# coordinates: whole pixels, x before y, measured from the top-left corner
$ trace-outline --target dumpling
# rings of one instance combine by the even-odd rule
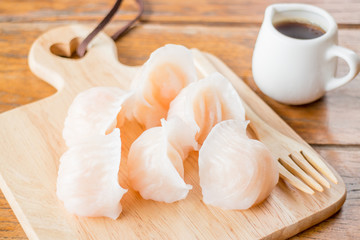
[[[191,51],[185,47],[179,45],[169,44],[154,51],[146,63],[141,68],[132,83],[131,89],[134,93],[133,99],[131,101],[132,105],[130,108],[131,110],[127,116],[129,118],[133,117],[140,123],[144,125],[147,129],[156,126],[160,126],[160,119],[165,118],[168,111],[170,102],[175,98],[180,91],[182,89],[190,83],[197,80],[196,70],[194,65]]]
[[[133,143],[130,149],[127,162],[129,179],[132,187],[139,192],[144,199],[151,199],[156,201],[160,201],[168,203],[174,202],[185,198],[192,187],[184,182],[184,174],[183,161],[191,150],[196,148],[195,136],[188,132],[188,129],[180,119],[173,119],[170,123],[162,119],[162,126],[148,129]]]
[[[238,120],[227,120],[219,123],[212,129],[203,144],[199,152],[199,169],[200,185],[202,189],[203,199],[204,203],[225,209],[247,209],[261,202],[268,197],[270,193],[277,183],[279,178],[279,174],[276,160],[264,144],[256,140],[249,139],[246,134],[247,121]]]
[[[84,139],[93,135],[104,135],[111,132],[117,125],[122,125],[125,113],[119,114],[124,108],[125,102],[129,99],[132,94],[116,87],[93,87],[78,94],[69,108],[68,115],[65,120],[63,132],[63,137],[68,147],[82,141]]]
[[[60,164],[57,182],[57,195],[59,199],[63,201],[66,209],[71,213],[81,216],[94,217],[105,216],[114,219],[118,217],[122,210],[120,202],[122,197],[127,191],[120,186],[118,182],[118,173],[120,164],[121,150],[120,130],[115,128],[112,133],[105,135],[91,136],[72,146],[69,150],[64,153],[60,159]]]
[[[192,186],[186,184],[183,179],[184,172],[183,167],[183,160],[186,158],[189,151],[199,149],[197,141],[201,143],[206,137],[208,133],[215,124],[225,119],[245,119],[243,106],[239,97],[230,83],[218,73],[210,76],[197,82],[192,83],[185,87],[171,103],[167,120],[162,120],[162,126],[148,129],[135,141],[131,147],[128,158],[128,166],[130,182],[133,188],[139,192],[143,198],[170,203],[185,198]]]
[[[122,209],[120,201],[123,195],[127,190],[121,188],[118,182],[118,173],[120,165],[121,149],[120,131],[117,127],[121,127],[125,115],[124,106],[132,93],[129,93],[115,87],[94,87],[79,94],[74,100],[68,111],[68,115],[65,121],[63,136],[69,149],[64,153],[60,159],[60,163],[57,182],[57,195],[59,199],[63,201],[66,209],[70,212],[80,216],[87,216],[91,217],[104,216],[116,219],[119,215]]]
[[[201,145],[214,125],[224,120],[231,119],[245,120],[245,111],[240,98],[238,94],[229,81],[219,73],[216,72],[201,80],[190,84],[182,90],[179,94],[171,103],[167,119],[169,121],[175,117],[182,119],[190,128],[196,130],[196,139]]]

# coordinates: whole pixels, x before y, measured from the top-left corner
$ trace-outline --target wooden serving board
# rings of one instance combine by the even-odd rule
[[[0,186],[26,233],[30,239],[258,239],[262,238],[273,239],[287,238],[327,218],[339,210],[345,200],[346,192],[345,186],[340,176],[336,173],[339,183],[321,193],[310,195],[300,192],[281,180],[267,200],[258,206],[245,211],[227,211],[206,205],[202,202],[202,198],[198,175],[197,154],[193,153],[184,163],[186,183],[194,185],[186,199],[172,204],[161,203],[144,199],[130,188],[121,201],[124,210],[117,220],[105,218],[89,218],[77,217],[68,213],[56,196],[56,181],[60,155],[66,150],[62,135],[63,125],[67,110],[73,99],[79,92],[94,86],[116,86],[127,89],[138,67],[125,66],[118,62],[115,42],[104,33],[100,33],[91,44],[85,57],[80,59],[72,59],[55,56],[50,50],[56,43],[63,42],[64,46],[57,45],[55,49],[67,48],[70,41],[76,37],[85,37],[91,29],[77,25],[54,29],[42,35],[34,42],[29,55],[29,65],[34,74],[57,88],[58,93],[43,100],[0,114]],[[299,141],[304,142],[292,129],[222,62],[214,56],[207,54],[207,58],[216,66],[217,70],[228,78],[248,105],[272,126],[289,136]],[[123,187],[129,188],[126,178],[126,157],[132,141],[141,134],[142,128],[136,122],[126,122],[121,130],[122,140],[122,162],[119,175],[120,183]]]

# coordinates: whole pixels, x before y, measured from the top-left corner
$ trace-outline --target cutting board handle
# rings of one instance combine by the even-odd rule
[[[102,85],[116,85],[122,82],[131,80],[135,72],[135,68],[118,63],[117,49],[114,41],[108,36],[105,33],[101,32],[92,40],[84,57],[78,59],[60,56],[56,55],[60,48],[70,53],[75,50],[76,46],[80,39],[84,39],[93,28],[81,25],[71,25],[53,29],[46,32],[36,39],[31,48],[28,58],[30,68],[33,73],[56,88],[59,91],[66,89],[80,90],[94,85],[94,82],[99,82],[98,78],[103,78]],[[90,74],[88,69],[92,69]]]

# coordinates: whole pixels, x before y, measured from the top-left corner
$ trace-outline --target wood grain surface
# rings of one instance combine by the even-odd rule
[[[230,0],[218,2],[214,1],[146,0],[144,23],[117,42],[119,60],[126,64],[141,64],[154,49],[168,42],[178,43],[208,51],[220,57],[227,64],[256,91],[251,72],[251,59],[252,51],[266,5],[276,1],[257,0],[253,1],[242,1]],[[291,107],[276,103],[260,94],[263,99],[297,132],[308,142],[314,145],[321,155],[337,169],[347,185],[348,193],[347,199],[341,211],[322,223],[298,235],[295,239],[360,239],[359,221],[360,201],[359,159],[360,155],[360,114],[360,85],[359,76],[353,82],[328,94],[322,99],[308,106]],[[55,89],[37,78],[28,70],[27,55],[31,44],[42,32],[60,25],[72,23],[95,24],[114,1],[106,0],[76,1],[64,0],[60,1],[40,0],[29,1],[5,0],[0,3],[0,113],[40,99],[55,93]],[[315,0],[310,2],[329,11],[340,24],[339,43],[360,53],[360,14],[360,2],[356,0]],[[0,239],[27,239],[22,229],[4,197],[0,194]],[[115,21],[105,32],[112,33],[124,23],[120,20],[128,19],[135,14],[136,6],[132,0],[125,0],[120,12]],[[342,74],[348,69],[342,64],[339,69]],[[178,31],[179,26],[186,26],[185,31]]]
[[[220,58],[246,82],[284,119],[308,142],[312,144],[360,144],[360,126],[358,118],[354,118],[354,114],[360,107],[359,95],[360,89],[360,76],[347,85],[327,94],[324,98],[314,103],[303,106],[289,106],[278,103],[264,96],[257,88],[252,79],[251,66],[252,51],[258,31],[258,27],[209,27],[194,25],[185,27],[177,25],[144,24],[136,28],[116,43],[120,62],[129,65],[136,65],[144,63],[152,51],[167,43],[175,43],[197,48],[212,53]],[[27,61],[27,55],[31,44],[42,32],[64,24],[48,24],[0,23],[0,63],[4,64],[4,68],[0,69],[1,76],[0,81],[0,110],[5,111],[22,104],[28,103],[52,94],[56,91],[37,78],[28,70]],[[344,29],[339,32],[340,44],[354,50],[360,54],[360,45],[358,40],[358,31],[354,29]],[[113,24],[106,29],[107,33],[111,34],[124,23],[119,22]],[[339,72],[344,75],[347,69],[346,65],[340,65]],[[345,121],[347,127],[343,128]]]
[[[187,198],[172,204],[144,200],[129,185],[126,177],[123,186],[129,190],[122,200],[123,212],[117,221],[101,218],[78,218],[66,212],[54,193],[60,156],[66,150],[64,142],[60,137],[68,108],[75,95],[92,86],[117,86],[127,90],[136,73],[136,68],[120,64],[117,57],[117,48],[111,38],[103,33],[99,34],[83,59],[66,59],[52,54],[49,50],[54,44],[68,43],[76,37],[84,38],[91,28],[78,25],[72,25],[53,29],[40,36],[33,44],[28,57],[29,65],[33,73],[59,90],[56,95],[0,115],[0,137],[6,140],[0,146],[1,157],[0,161],[1,173],[0,185],[27,235],[31,239],[118,239],[117,235],[119,231],[124,239],[145,239],[151,236],[156,239],[256,239],[260,238],[281,239],[292,236],[326,219],[338,211],[343,204],[346,196],[344,182],[338,174],[334,172],[339,184],[331,184],[331,188],[321,193],[312,195],[297,191],[281,179],[270,195],[262,204],[243,211],[226,211],[203,204],[198,175],[197,153],[192,154],[184,163],[185,181],[193,186]],[[210,60],[216,70],[226,76],[243,99],[255,112],[264,114],[261,118],[274,128],[261,134],[260,139],[265,138],[269,140],[265,143],[271,152],[277,156],[279,148],[274,142],[280,144],[288,154],[300,150],[292,148],[291,139],[283,141],[274,134],[275,129],[300,143],[304,141],[239,78],[223,63],[212,55]],[[134,139],[142,130],[136,122],[129,122],[121,128],[122,144],[122,167],[120,167],[120,177],[126,174],[127,153]],[[254,131],[259,132],[266,124],[253,114],[250,109],[246,108],[248,118],[253,123]],[[194,60],[201,74],[209,74],[204,69],[207,61],[198,51]],[[307,152],[312,151],[305,146],[300,149]],[[139,220],[144,223],[140,229]]]
[[[142,19],[145,21],[168,22],[177,22],[182,23],[186,22],[201,23],[233,23],[248,24],[261,23],[266,6],[273,3],[280,3],[285,1],[277,0],[253,0],[249,1],[229,0],[216,1],[214,0],[198,0],[194,1],[174,0],[145,0],[145,12]],[[3,0],[0,6],[0,21],[18,22],[31,21],[87,20],[97,20],[106,13],[114,1],[106,0],[94,0],[90,1],[84,0],[38,0],[34,1],[14,0]],[[330,12],[338,23],[343,24],[360,24],[360,2],[356,0],[304,0],[300,1],[296,0],[288,0],[285,2],[294,3],[306,3],[318,6]],[[124,0],[121,8],[115,19],[128,19],[132,17],[136,8],[135,0]]]
[[[292,238],[293,239],[322,239],[326,240],[331,239],[356,239],[360,234],[360,230],[357,223],[360,221],[359,208],[359,196],[360,182],[359,178],[360,166],[359,162],[360,152],[356,149],[350,149],[334,148],[330,149],[327,147],[316,147],[315,149],[337,170],[344,180],[347,187],[347,199],[341,210],[336,214],[319,224],[303,232]],[[0,195],[0,239],[9,239],[18,240],[27,238],[11,209],[3,195]]]

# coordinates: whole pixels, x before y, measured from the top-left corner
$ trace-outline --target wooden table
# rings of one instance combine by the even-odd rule
[[[235,0],[217,1],[204,0],[194,1],[172,0],[145,0],[145,13],[140,24],[124,37],[117,42],[119,59],[123,64],[134,65],[142,64],[153,50],[167,43],[174,43],[197,48],[215,54],[227,64],[242,78],[297,132],[319,152],[342,175],[347,187],[347,200],[339,212],[325,221],[297,235],[293,239],[360,239],[360,176],[360,76],[349,84],[329,93],[319,101],[305,106],[292,107],[279,104],[263,95],[257,88],[252,79],[251,64],[252,52],[265,9],[268,4],[282,1],[270,0],[239,1]],[[57,26],[76,23],[95,25],[106,13],[114,1],[106,0],[35,0],[31,1],[17,0],[2,0],[0,6],[0,113],[54,94],[56,90],[33,75],[27,66],[27,55],[32,42],[42,33]],[[356,0],[306,0],[302,2],[315,4],[329,11],[339,24],[339,41],[341,45],[353,49],[360,55],[360,2]],[[0,239],[27,239],[25,234],[3,195],[0,193]],[[104,31],[110,34],[120,28],[124,23],[135,15],[136,5],[134,0],[124,0],[122,7],[110,26]],[[339,62],[339,75],[345,74],[347,70],[345,63]]]

